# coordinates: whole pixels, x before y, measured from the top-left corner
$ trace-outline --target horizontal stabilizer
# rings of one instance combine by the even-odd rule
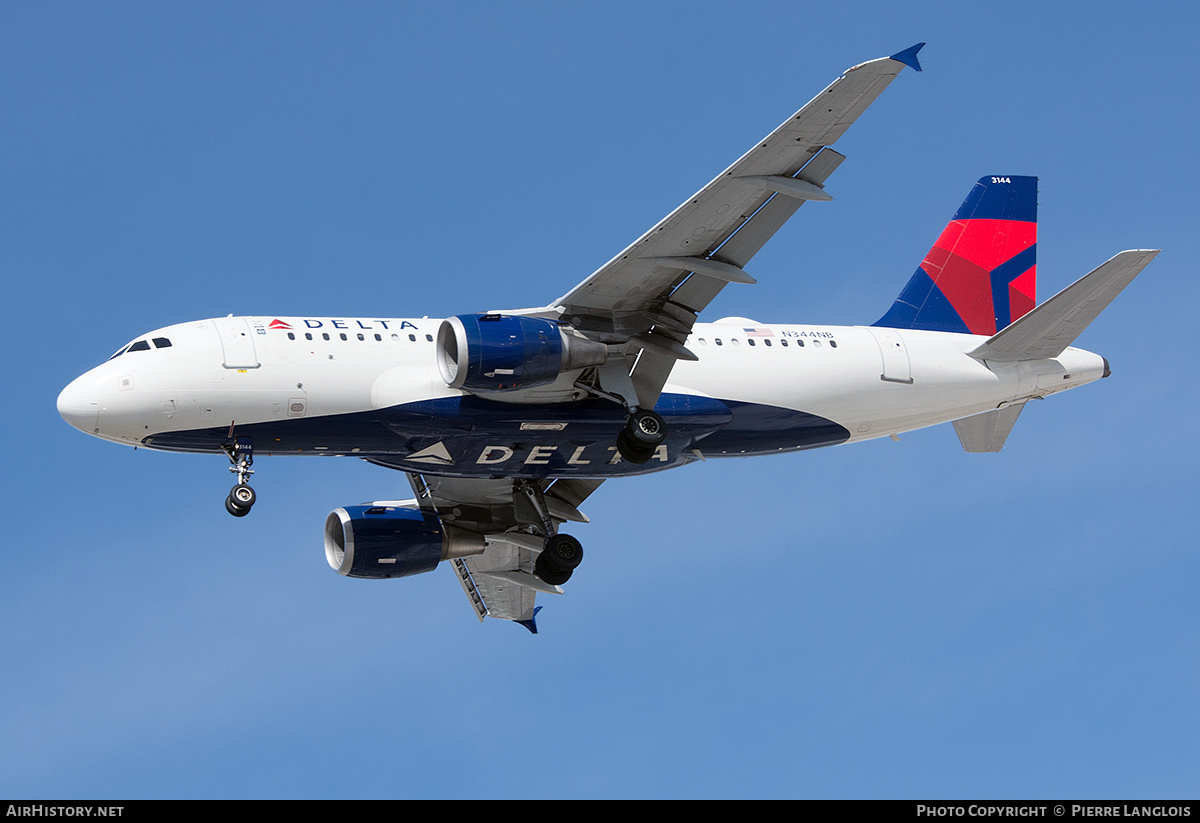
[[[1004,444],[1024,406],[1024,402],[969,417],[952,421],[964,450],[969,453],[984,453],[999,452]]]
[[[1019,361],[1052,358],[1060,355],[1161,250],[1130,250],[1123,251],[994,335],[968,354],[975,359],[997,361]]]

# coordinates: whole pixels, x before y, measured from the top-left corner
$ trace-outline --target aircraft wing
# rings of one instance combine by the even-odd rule
[[[641,407],[651,409],[676,359],[696,359],[683,345],[699,313],[728,282],[754,283],[743,267],[806,200],[830,201],[823,184],[845,157],[829,148],[907,65],[920,70],[916,55],[923,43],[892,56],[863,63],[850,69],[701,190],[549,308],[546,313],[563,318],[590,337],[612,344],[629,343],[631,353],[642,352],[632,378]]]
[[[604,481],[597,479],[568,479],[533,481],[506,479],[470,479],[409,474],[409,478],[420,508],[437,513],[446,526],[463,528],[483,534],[486,547],[482,553],[451,559],[455,572],[479,620],[487,616],[519,622],[535,634],[536,596],[538,592],[561,594],[562,588],[545,583],[533,574],[536,555],[541,549],[543,538],[531,532],[542,528],[542,520],[530,498],[530,491],[544,503],[546,512],[555,525],[568,521],[588,521],[576,508]],[[522,482],[529,484],[523,491]]]
[[[575,288],[550,306],[512,313],[565,321],[589,339],[624,347],[637,361],[632,373],[611,374],[620,392],[631,382],[641,409],[652,409],[677,359],[697,359],[683,346],[699,314],[728,282],[754,283],[743,267],[806,200],[829,201],[823,184],[845,157],[829,148],[907,65],[920,70],[916,55],[923,43],[892,56],[870,61],[851,68],[721,174]],[[561,589],[534,576],[534,564],[545,540],[563,521],[587,521],[577,508],[603,481],[595,479],[470,479],[408,473],[420,508],[437,514],[444,526],[483,535],[485,548],[479,553],[449,558],[479,620],[486,616],[518,621],[535,633],[536,593],[561,593]]]

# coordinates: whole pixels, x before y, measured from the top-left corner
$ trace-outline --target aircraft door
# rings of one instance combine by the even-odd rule
[[[260,366],[256,353],[252,330],[247,319],[239,317],[215,319],[214,326],[221,341],[224,367],[228,369],[252,369]]]
[[[896,330],[884,327],[870,327],[869,330],[875,338],[880,350],[882,358],[882,368],[881,379],[885,381],[909,384],[913,382],[909,356],[902,337]]]

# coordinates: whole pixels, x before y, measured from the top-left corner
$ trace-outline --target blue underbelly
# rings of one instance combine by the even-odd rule
[[[652,472],[698,459],[697,449],[705,457],[759,454],[811,448],[843,442],[850,436],[844,427],[815,415],[775,407],[681,394],[662,394],[655,408],[667,423],[667,439],[646,464],[629,464],[616,455],[616,437],[625,423],[626,410],[608,401],[591,399],[575,403],[532,405],[501,403],[470,395],[415,402],[373,411],[234,425],[233,437],[250,440],[257,454],[318,454],[355,456],[407,471],[456,476],[562,477],[569,476],[604,477]],[[228,426],[160,433],[144,437],[143,445],[156,449],[205,452],[218,451],[232,441]]]

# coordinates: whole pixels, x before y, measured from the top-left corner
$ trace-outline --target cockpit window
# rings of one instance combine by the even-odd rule
[[[127,345],[116,352],[108,359],[111,360],[129,352],[144,351],[151,350],[150,342],[143,339]],[[159,349],[171,347],[172,344],[169,338],[161,337],[152,338],[155,348]]]

